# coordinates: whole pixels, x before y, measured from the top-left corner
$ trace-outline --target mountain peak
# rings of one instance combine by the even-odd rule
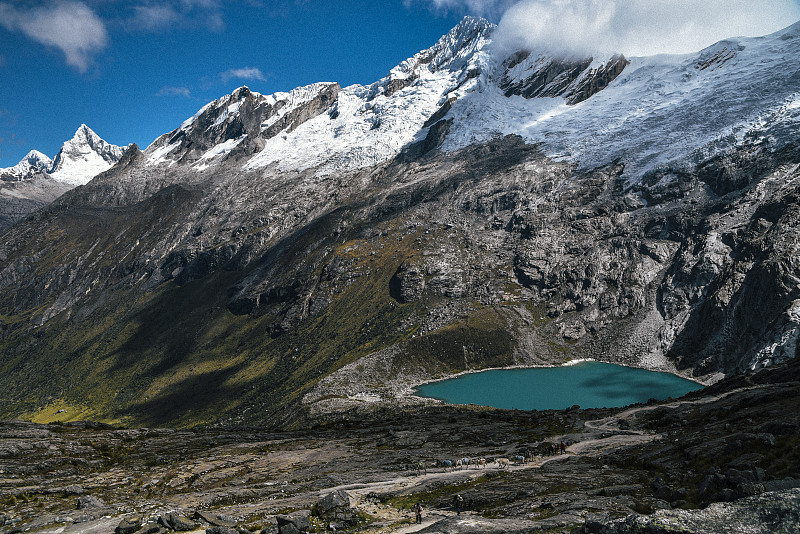
[[[35,174],[46,173],[52,164],[52,160],[44,154],[36,150],[32,150],[16,165],[6,169],[0,169],[0,176],[3,180],[10,181],[20,181],[28,178]]]
[[[48,156],[37,150],[31,150],[23,159],[20,163],[27,162],[32,164],[39,163],[46,163],[48,166],[52,161]]]
[[[65,142],[53,161],[49,173],[53,179],[76,186],[84,184],[97,174],[108,169],[121,158],[126,148],[110,144],[101,138],[90,128],[85,124],[81,124],[71,139]]]

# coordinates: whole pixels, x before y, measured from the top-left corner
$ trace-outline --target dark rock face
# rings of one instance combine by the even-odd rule
[[[289,398],[348,359],[333,346],[361,355],[391,348],[396,361],[384,381],[403,369],[435,374],[469,365],[555,364],[566,358],[599,358],[638,366],[682,369],[700,376],[729,375],[794,358],[800,326],[798,268],[792,254],[800,195],[794,184],[796,152],[749,147],[714,164],[731,170],[714,183],[746,186],[720,196],[707,186],[710,163],[693,174],[661,171],[630,187],[623,181],[621,162],[587,172],[549,160],[517,138],[509,137],[446,156],[433,149],[425,156],[407,154],[384,166],[331,179],[304,175],[266,179],[261,173],[228,175],[225,164],[212,174],[174,174],[169,186],[147,177],[146,159],[136,149],[116,167],[8,232],[0,253],[0,304],[21,320],[2,324],[3,361],[24,362],[0,378],[7,396],[27,398],[18,376],[33,377],[37,388],[60,390],[67,377],[52,372],[64,351],[90,362],[99,346],[109,346],[121,382],[142,346],[156,346],[147,367],[157,376],[194,359],[247,347],[253,365],[272,373],[249,393],[256,402]],[[461,324],[459,351],[438,342],[455,336],[456,329],[437,335],[437,330]],[[470,320],[483,310],[504,310],[488,324]],[[312,362],[298,382],[287,381],[299,361]],[[507,333],[480,344],[472,334],[502,331]],[[205,373],[192,378],[211,385],[222,377]],[[418,360],[420,347],[442,359]],[[164,396],[164,418],[177,405]],[[136,399],[142,393],[132,389],[116,399]],[[236,391],[205,399],[209,407]],[[734,177],[745,167],[752,169],[744,182]],[[71,344],[89,331],[92,343]],[[108,319],[116,325],[113,329],[94,329]],[[30,325],[57,325],[33,332]],[[33,343],[44,335],[50,343]]]
[[[393,79],[389,81],[386,85],[384,91],[384,96],[389,97],[397,92],[411,85],[418,79],[418,75],[412,75],[405,78]]]
[[[390,291],[393,297],[400,303],[406,303],[415,301],[420,299],[425,288],[425,278],[423,270],[420,265],[404,263],[400,266],[395,274],[390,281]]]
[[[522,51],[511,56],[504,64],[506,72],[498,85],[506,96],[518,95],[528,99],[539,97],[564,97],[570,105],[578,104],[605,88],[610,83],[620,74],[630,62],[624,56],[616,55],[599,67],[588,70],[594,59],[555,59],[548,57],[531,57],[530,52]]]
[[[576,61],[544,60],[519,80],[513,80],[507,76],[500,84],[500,88],[504,91],[506,96],[518,95],[525,98],[546,97],[553,97],[563,95],[567,87],[579,77],[582,72],[588,68],[592,61],[592,58]],[[531,56],[524,55],[515,55],[507,61],[508,68],[514,68]]]
[[[606,63],[595,69],[593,69],[580,78],[576,84],[571,88],[566,96],[568,104],[573,105],[586,100],[606,87],[618,76],[619,76],[630,62],[623,55],[615,55]]]

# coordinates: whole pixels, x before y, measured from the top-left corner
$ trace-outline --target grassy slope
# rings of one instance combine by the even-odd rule
[[[362,356],[408,339],[408,364],[430,367],[433,373],[457,371],[487,359],[500,365],[511,363],[512,342],[499,314],[476,307],[474,316],[442,331],[411,339],[416,329],[407,317],[421,312],[429,302],[399,304],[389,295],[389,281],[401,263],[418,253],[413,233],[402,237],[399,220],[384,221],[378,237],[353,239],[321,247],[316,253],[347,260],[349,272],[360,274],[355,281],[331,297],[331,304],[320,314],[312,316],[278,337],[269,337],[269,326],[275,318],[269,314],[258,317],[233,315],[227,308],[228,290],[244,273],[221,270],[181,286],[170,281],[147,293],[135,288],[96,295],[95,311],[85,317],[68,317],[63,313],[37,331],[35,343],[24,345],[14,333],[0,342],[0,386],[6,390],[9,402],[0,407],[1,417],[23,416],[38,421],[90,419],[121,423],[153,425],[191,425],[212,422],[238,408],[252,406],[246,421],[257,421],[294,402],[322,376]],[[106,262],[113,253],[113,239],[99,239],[117,233],[128,217],[118,219],[95,215],[93,224],[76,229],[87,220],[58,223],[64,239],[76,240],[69,245],[85,249],[88,241],[100,242],[93,253]],[[288,248],[288,257],[308,244],[300,242]],[[4,317],[7,323],[25,322],[26,317]],[[46,263],[55,265],[68,259],[55,255]],[[311,241],[316,236],[306,236],[300,241]],[[66,242],[60,250],[70,250]]]

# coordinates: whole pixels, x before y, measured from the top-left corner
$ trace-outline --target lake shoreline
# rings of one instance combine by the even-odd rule
[[[472,369],[444,377],[439,377],[421,382],[411,387],[410,397],[420,401],[432,401],[457,405],[473,405],[504,409],[541,410],[562,410],[578,404],[582,408],[618,408],[648,401],[652,398],[659,400],[681,397],[708,385],[667,371],[658,371],[616,363],[599,361],[589,358],[568,361],[560,365],[541,365],[511,366],[481,369]],[[518,371],[527,377],[524,384],[518,383],[522,377],[506,374],[500,388],[491,383],[490,375],[499,371]],[[547,377],[525,372],[538,370],[560,370],[564,372]],[[573,391],[569,389],[573,384],[594,383],[594,387],[582,387]],[[469,384],[460,379],[482,374],[484,383],[478,378],[468,379]],[[686,387],[690,383],[701,387],[694,388]],[[620,373],[632,373],[623,379]],[[593,364],[590,369],[580,364]],[[435,384],[450,384],[436,388]],[[428,391],[420,391],[433,385]],[[564,375],[568,372],[575,376]],[[536,395],[542,395],[537,401]]]

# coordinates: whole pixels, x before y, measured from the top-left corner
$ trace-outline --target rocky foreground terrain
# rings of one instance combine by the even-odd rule
[[[0,424],[0,532],[101,533],[162,533],[188,530],[219,534],[339,530],[354,532],[577,532],[588,533],[737,532],[758,533],[797,532],[800,527],[800,365],[795,362],[749,376],[726,380],[683,398],[613,410],[505,411],[474,407],[427,406],[357,410],[321,417],[303,431],[277,432],[254,428],[177,430],[149,428],[126,429],[82,422],[41,425],[9,420]],[[441,466],[443,459],[486,459],[486,464],[453,469]],[[416,525],[411,507],[416,501],[423,504],[423,523]],[[453,496],[463,496],[463,513],[455,514]],[[553,454],[551,446],[565,442],[566,454]]]

